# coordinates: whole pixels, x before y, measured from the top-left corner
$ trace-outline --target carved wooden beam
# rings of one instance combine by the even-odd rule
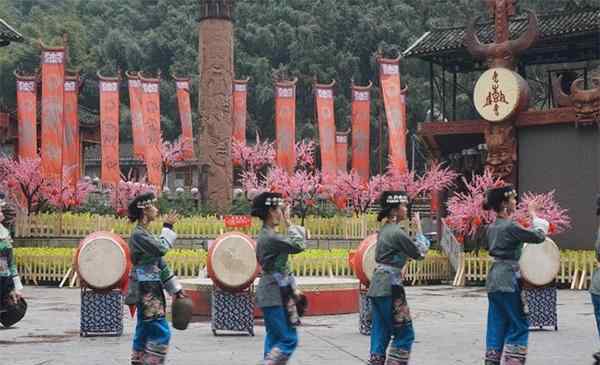
[[[420,123],[418,127],[418,134],[425,136],[447,135],[468,134],[483,134],[488,122],[481,120],[467,120],[463,121],[456,121],[441,123],[443,122],[432,122]]]

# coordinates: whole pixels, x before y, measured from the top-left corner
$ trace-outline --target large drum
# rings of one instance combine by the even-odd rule
[[[366,286],[369,284],[376,266],[375,257],[377,234],[373,234],[368,236],[361,242],[353,256],[351,258],[350,263],[357,277],[362,284]]]
[[[230,291],[240,291],[245,289],[251,285],[259,273],[260,268],[256,256],[256,242],[243,233],[235,232],[229,232],[218,237],[209,248],[207,263],[207,268],[208,274],[215,284],[222,289]]]
[[[78,274],[83,286],[99,290],[108,290],[120,286],[128,279],[131,263],[128,245],[121,237],[113,233],[100,231],[91,234],[84,238],[80,243],[75,256],[75,264]]]
[[[549,284],[555,279],[559,272],[560,268],[560,251],[557,245],[549,237],[542,244],[525,244],[523,248],[521,257],[519,263],[522,278],[529,284],[536,286],[543,286]]]

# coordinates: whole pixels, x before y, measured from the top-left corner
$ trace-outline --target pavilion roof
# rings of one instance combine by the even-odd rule
[[[6,46],[12,42],[24,42],[24,37],[7,23],[2,19],[0,17],[0,47]]]
[[[576,62],[594,59],[600,59],[600,7],[587,7],[545,14],[538,17],[539,21],[540,35],[536,44],[521,56],[521,60],[526,64],[544,64],[566,62]],[[476,62],[463,45],[463,41],[465,34],[465,26],[458,27],[434,29],[426,33],[404,52],[403,56],[421,58],[441,65],[456,66],[460,69],[467,70],[476,67]],[[512,39],[516,39],[527,30],[528,17],[518,16],[510,19],[509,30]],[[493,22],[485,22],[476,25],[478,36],[482,43],[490,43],[494,41],[495,31]]]

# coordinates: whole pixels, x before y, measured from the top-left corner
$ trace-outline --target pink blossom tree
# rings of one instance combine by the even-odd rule
[[[43,194],[45,195],[50,205],[62,211],[69,211],[82,205],[86,200],[90,192],[94,191],[94,188],[92,184],[86,181],[80,181],[74,186],[70,185],[65,177],[61,185],[58,181],[50,181],[44,188]]]
[[[448,217],[443,220],[450,229],[457,235],[459,242],[464,241],[464,236],[474,236],[482,225],[488,224],[495,220],[495,213],[492,211],[487,211],[483,209],[483,204],[485,200],[485,194],[488,189],[504,186],[505,182],[500,178],[494,177],[491,171],[487,170],[481,175],[474,175],[469,183],[466,178],[462,178],[466,191],[463,193],[457,193],[447,201]]]
[[[344,172],[339,174],[332,188],[329,190],[333,197],[333,201],[339,201],[341,198],[350,201],[353,211],[357,215],[366,213],[370,206],[377,201],[382,192],[389,189],[390,182],[388,175],[378,175],[371,177],[367,184],[362,183],[359,174],[354,170],[349,173]]]
[[[232,159],[235,166],[240,166],[243,172],[252,171],[256,172],[267,166],[271,166],[275,160],[275,151],[274,144],[267,140],[262,142],[257,134],[257,142],[253,145],[247,145],[234,140],[232,143]]]
[[[445,189],[451,186],[459,175],[449,168],[445,167],[441,164],[432,164],[421,177],[416,175],[414,171],[404,171],[394,168],[389,168],[386,174],[387,175],[388,187],[391,190],[396,190],[405,191],[411,199]]]
[[[5,174],[3,180],[12,198],[21,208],[25,209],[28,215],[37,212],[44,204],[47,200],[46,193],[51,182],[42,175],[41,162],[41,158],[37,157],[33,159],[23,159],[19,161],[3,158],[1,165],[2,165],[0,173]]]
[[[525,227],[531,227],[531,220],[527,209],[532,202],[538,207],[537,215],[542,218],[548,221],[550,225],[548,234],[553,235],[563,233],[571,228],[571,220],[567,209],[563,209],[558,203],[555,198],[555,191],[553,190],[547,193],[537,194],[528,192],[524,193],[518,204],[517,209],[513,218],[518,222]]]
[[[163,178],[163,186],[167,175],[174,166],[179,162],[185,160],[185,156],[184,152],[186,149],[187,143],[191,143],[191,141],[188,141],[183,138],[180,138],[172,142],[162,140],[161,143],[162,172]]]
[[[295,170],[313,170],[315,165],[315,157],[316,145],[314,141],[310,140],[303,140],[296,143],[295,147],[296,163]]]

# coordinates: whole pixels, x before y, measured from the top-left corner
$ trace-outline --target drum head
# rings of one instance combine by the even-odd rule
[[[376,250],[377,235],[371,235],[364,240],[368,240],[367,247],[364,252],[362,256],[362,269],[365,275],[370,282],[372,279],[376,264],[375,258]]]
[[[210,261],[212,274],[218,283],[229,288],[240,288],[252,282],[256,275],[258,264],[256,256],[256,251],[252,241],[244,236],[236,234],[230,234],[214,242],[214,247],[211,253]]]
[[[549,284],[555,279],[559,272],[560,268],[560,251],[558,247],[549,237],[542,244],[525,244],[523,248],[521,257],[519,262],[522,277],[529,283],[536,286],[541,286]]]
[[[127,269],[127,257],[125,252],[119,243],[115,241],[112,237],[99,235],[90,239],[89,241],[84,242],[78,253],[77,260],[78,272],[82,280],[92,288],[101,289],[109,288],[120,282]]]

